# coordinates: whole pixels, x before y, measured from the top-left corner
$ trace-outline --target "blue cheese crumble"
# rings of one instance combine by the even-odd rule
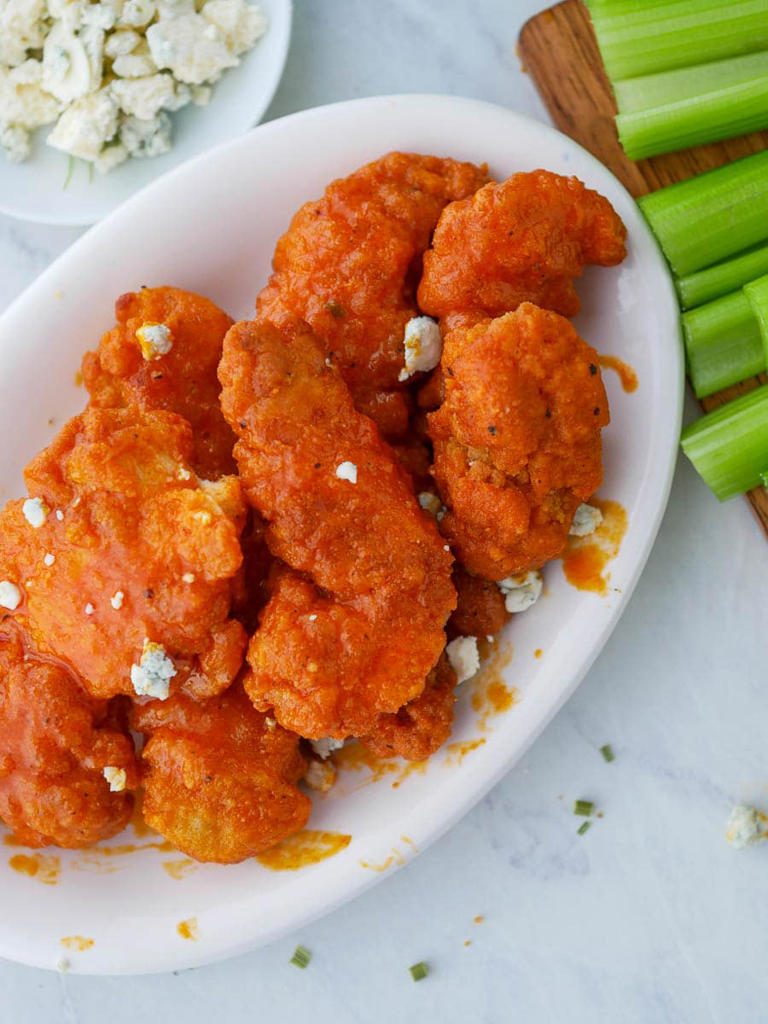
[[[145,638],[140,662],[131,666],[130,674],[131,682],[135,692],[139,696],[146,696],[162,700],[168,699],[170,686],[170,680],[176,675],[177,671],[172,660],[167,655],[164,647]]]
[[[125,770],[114,766],[105,766],[103,770],[103,775],[109,786],[111,792],[119,793],[125,790],[127,782],[127,776]]]
[[[7,580],[2,580],[0,583],[0,606],[8,610],[13,611],[17,608],[21,601],[22,595],[18,586],[12,582]]]
[[[739,804],[732,810],[727,826],[726,839],[735,849],[742,849],[760,839],[767,837],[767,832],[760,813],[753,807]]]
[[[459,636],[447,644],[445,651],[456,676],[457,685],[473,677],[480,668],[480,659],[476,636]]]
[[[594,533],[603,521],[603,516],[600,509],[589,504],[583,503],[576,510],[569,532],[571,536],[581,537],[588,536]]]
[[[442,354],[443,343],[438,323],[432,318],[425,316],[411,318],[406,325],[404,335],[404,368],[400,371],[398,379],[402,381],[406,381],[417,372],[427,372],[435,368],[439,362]]]
[[[22,510],[24,516],[27,521],[33,528],[38,529],[43,526],[50,510],[46,504],[39,498],[30,498],[23,501]]]
[[[358,472],[356,465],[350,461],[344,461],[336,467],[335,474],[339,479],[347,481],[356,485]]]
[[[156,360],[169,353],[173,346],[172,332],[167,325],[159,323],[146,323],[136,330],[136,335],[143,357],[147,361]]]
[[[498,582],[497,586],[504,596],[506,610],[510,613],[520,613],[532,607],[540,597],[543,589],[543,579],[541,573],[535,570],[522,574],[508,577]]]
[[[158,156],[171,148],[171,123],[167,113],[189,104],[204,105],[211,99],[211,88],[228,68],[233,68],[267,31],[268,21],[256,3],[249,0],[0,0],[0,147],[10,162],[24,162],[32,153],[32,133],[43,126],[54,125],[46,141],[54,148],[91,163],[104,174],[131,157]]]

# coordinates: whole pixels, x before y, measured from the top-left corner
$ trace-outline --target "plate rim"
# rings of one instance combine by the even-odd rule
[[[200,154],[146,185],[90,229],[44,271],[0,316],[0,332],[17,310],[56,279],[61,265],[112,229],[113,222],[130,215],[132,206],[143,202],[156,190],[168,189],[177,178],[193,175],[208,162],[219,158],[221,151],[247,145],[246,139],[282,130],[286,122],[299,122],[321,117],[329,110],[365,110],[383,104],[405,107],[422,104],[483,110],[559,139],[569,149],[580,153],[587,165],[599,168],[599,174],[608,174],[637,210],[639,230],[650,240],[662,267],[666,267],[659,248],[627,190],[612,172],[579,144],[542,121],[487,101],[429,93],[404,93],[348,100],[300,111],[266,123]],[[451,811],[437,822],[410,830],[417,837],[418,852],[422,852],[454,826],[506,775],[577,689],[601,651],[625,609],[647,561],[667,507],[677,456],[677,440],[682,419],[684,391],[683,357],[681,344],[673,361],[676,380],[676,407],[671,411],[669,440],[665,452],[665,462],[657,475],[661,483],[653,513],[644,526],[645,535],[622,593],[602,622],[581,665],[552,699],[548,700],[525,739],[509,756],[499,759],[493,770],[484,774],[481,781],[466,789]],[[416,852],[407,850],[401,864],[382,874],[367,872],[342,884],[329,885],[323,896],[308,908],[292,909],[280,922],[261,930],[257,936],[219,943],[198,953],[192,945],[161,958],[159,965],[122,967],[117,961],[91,968],[87,959],[77,963],[78,973],[99,975],[156,973],[217,962],[263,946],[327,914],[366,891],[412,860]],[[0,956],[28,965],[52,969],[51,963],[32,956],[19,956],[0,935]],[[669,309],[677,326],[677,303],[668,271],[664,276]]]

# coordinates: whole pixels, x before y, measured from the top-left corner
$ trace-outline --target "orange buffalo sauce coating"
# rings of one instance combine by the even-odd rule
[[[634,392],[638,386],[638,378],[634,369],[627,363],[615,356],[609,355],[601,355],[599,358],[599,365],[603,368],[610,369],[617,373],[623,389],[627,393]]]
[[[603,514],[603,521],[594,533],[585,537],[569,537],[567,549],[563,555],[563,568],[567,581],[578,589],[593,592],[604,597],[608,592],[608,583],[611,575],[605,572],[609,563],[618,553],[628,525],[626,510],[619,503],[605,499],[591,498],[590,503],[599,508]]]
[[[337,854],[346,848],[353,838],[349,835],[330,831],[304,830],[283,840],[271,848],[256,856],[256,860],[265,867],[275,871],[294,871],[306,866],[318,863]]]

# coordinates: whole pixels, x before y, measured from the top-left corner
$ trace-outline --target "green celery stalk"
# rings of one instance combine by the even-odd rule
[[[664,72],[657,75],[614,83],[619,112],[616,121],[619,138],[627,155],[634,160],[737,136],[768,127],[768,50],[732,59]]]
[[[689,376],[697,397],[704,397],[762,371],[766,365],[766,355],[758,323],[746,295],[741,290],[684,313],[681,317]]]
[[[675,284],[682,307],[688,309],[698,306],[730,293],[761,276],[768,273],[768,244],[764,244],[732,258],[675,280]],[[768,224],[765,233],[768,235]]]
[[[710,266],[765,240],[768,227],[768,149],[689,179],[658,190],[640,198],[638,202],[674,273],[681,277]]]
[[[613,82],[619,114],[628,114],[654,110],[661,107],[672,108],[686,101],[695,101],[712,92],[725,90],[748,84],[768,74],[768,50],[719,61]]]
[[[768,471],[764,471],[760,474],[761,480],[763,486],[768,488]]]
[[[744,294],[748,301],[759,328],[763,347],[764,356],[768,361],[768,274],[745,285],[743,289]]]
[[[761,475],[768,464],[768,385],[764,385],[714,410],[693,423],[683,431],[681,442],[683,450],[701,477],[721,501],[754,488],[761,483]]]
[[[587,0],[606,71],[612,79],[624,79],[731,57],[768,47],[768,6],[764,0],[618,0]]]

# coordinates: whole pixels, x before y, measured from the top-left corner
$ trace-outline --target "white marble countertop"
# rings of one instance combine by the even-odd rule
[[[373,891],[294,936],[234,961],[173,975],[113,979],[55,975],[0,961],[0,1024],[126,1024],[139,1020],[294,1022],[507,1022],[751,1024],[768,1020],[768,899],[768,843],[737,852],[724,842],[725,823],[733,803],[745,798],[768,810],[765,721],[767,545],[742,500],[720,507],[681,458],[668,511],[653,553],[625,616],[582,687],[516,769],[444,839]],[[513,51],[522,22],[543,5],[535,0],[297,0],[294,41],[285,76],[268,118],[338,99],[398,91],[448,92],[484,98],[544,118],[545,114]],[[0,309],[80,234],[76,229],[45,228],[0,217]],[[583,837],[577,836],[570,801],[585,794],[597,800],[606,815]],[[287,961],[299,940],[315,953],[310,968],[300,973]],[[415,987],[406,968],[421,958],[430,962],[434,973]],[[617,760],[606,766],[595,749],[610,741]]]

